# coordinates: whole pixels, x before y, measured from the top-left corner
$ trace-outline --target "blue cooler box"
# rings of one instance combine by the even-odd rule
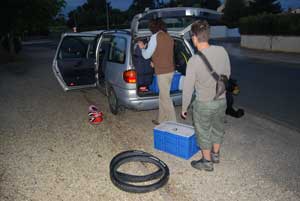
[[[171,92],[179,90],[179,83],[181,75],[182,74],[178,72],[174,72],[174,74],[172,80],[170,92],[171,90]],[[155,93],[159,93],[159,90],[157,80],[157,75],[155,75],[154,74],[152,83],[149,87],[149,89]]]
[[[198,152],[200,148],[197,145],[197,143],[194,128],[191,126],[174,122],[164,122],[154,128],[154,148],[174,155],[185,159],[188,159]]]

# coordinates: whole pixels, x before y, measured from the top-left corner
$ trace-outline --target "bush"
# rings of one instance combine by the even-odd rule
[[[227,27],[234,28],[238,27],[238,23],[240,18],[246,16],[247,16],[247,10],[244,1],[238,0],[227,0],[225,4],[223,19]]]
[[[241,18],[239,22],[240,33],[242,34],[249,35],[272,35],[295,36],[300,36],[300,14],[282,14],[278,15],[272,14],[261,14],[261,15],[245,17]]]

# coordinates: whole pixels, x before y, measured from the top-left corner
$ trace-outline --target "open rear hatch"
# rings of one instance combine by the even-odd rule
[[[184,7],[176,7],[174,8],[167,8],[151,10],[135,15],[132,21],[131,26],[131,31],[133,38],[139,37],[151,33],[148,29],[148,24],[151,19],[162,18],[166,25],[169,32],[174,34],[183,35],[190,30],[188,28],[195,20],[204,19],[208,21],[212,25],[219,24],[222,16],[222,13],[213,10],[200,8]]]

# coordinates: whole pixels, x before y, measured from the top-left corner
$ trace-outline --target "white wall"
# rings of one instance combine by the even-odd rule
[[[227,37],[227,27],[225,26],[211,26],[210,31],[210,38],[223,38]]]
[[[240,33],[238,28],[233,28],[235,29],[227,29],[227,37],[240,37]]]
[[[248,36],[242,35],[241,40],[241,46],[244,47],[253,49],[270,50],[271,48],[271,38],[267,36]]]
[[[300,37],[287,37],[277,36],[273,36],[272,39],[272,50],[275,51],[276,51],[295,52],[300,53]]]
[[[233,29],[229,29],[225,26],[211,26],[210,33],[210,37],[213,38],[219,38],[236,37],[240,37],[239,31],[238,28]]]
[[[268,36],[248,35],[242,35],[241,38],[241,46],[244,47],[254,49],[266,50],[271,51],[276,51],[289,52],[300,53],[300,37],[296,37],[278,36]]]

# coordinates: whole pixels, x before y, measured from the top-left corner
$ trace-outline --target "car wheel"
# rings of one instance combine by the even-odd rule
[[[113,88],[111,86],[108,91],[108,99],[110,110],[114,115],[118,114],[119,110],[119,106],[118,99]]]

